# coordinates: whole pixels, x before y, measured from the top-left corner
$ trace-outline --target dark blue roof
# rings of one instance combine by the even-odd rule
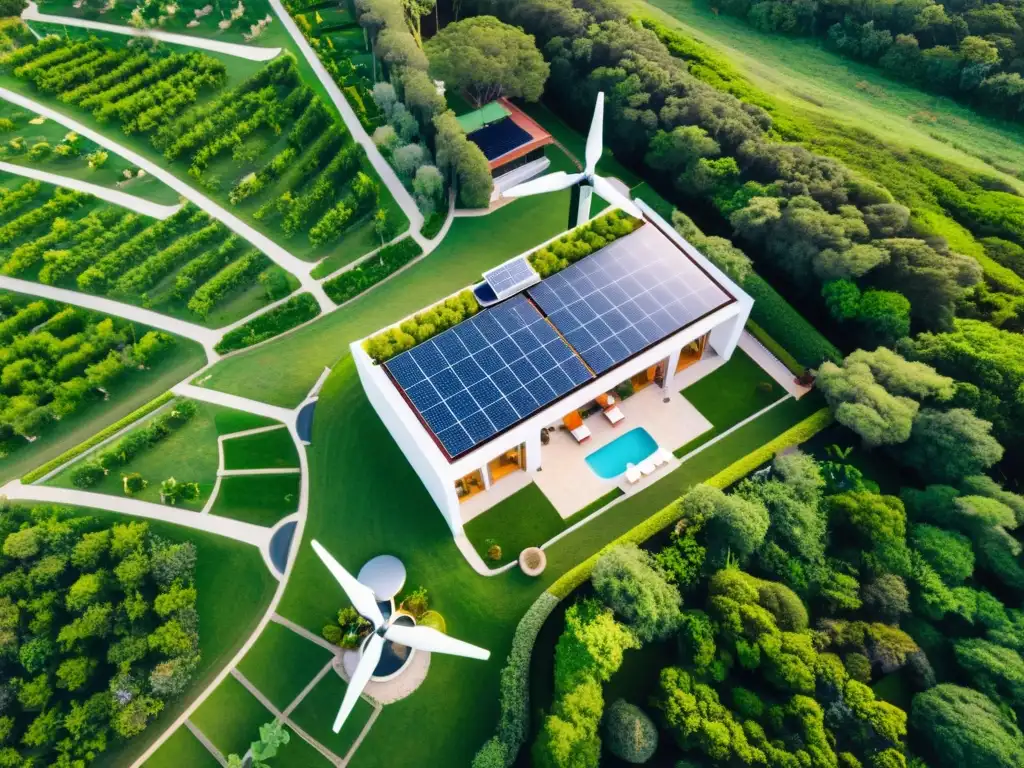
[[[477,144],[487,159],[492,161],[531,141],[533,137],[509,118],[493,123],[469,134],[467,138]]]

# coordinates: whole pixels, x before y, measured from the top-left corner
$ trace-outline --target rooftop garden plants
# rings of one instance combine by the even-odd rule
[[[466,290],[437,304],[394,327],[390,328],[375,335],[364,342],[364,348],[369,356],[377,363],[381,363],[450,328],[479,311],[479,304],[471,291]]]
[[[621,210],[615,210],[600,216],[589,222],[573,230],[530,254],[528,260],[541,277],[547,277],[602,248],[610,242],[633,232],[643,224],[642,220],[636,219]]]

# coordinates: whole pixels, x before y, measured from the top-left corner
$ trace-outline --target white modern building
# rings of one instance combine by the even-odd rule
[[[367,397],[445,517],[454,535],[461,534],[470,504],[476,514],[520,487],[535,480],[542,489],[592,483],[595,498],[624,479],[651,449],[632,437],[600,461],[590,479],[560,478],[553,457],[556,450],[591,461],[592,447],[603,440],[610,447],[637,427],[657,436],[675,411],[631,411],[632,403],[646,399],[648,410],[669,403],[687,369],[709,356],[725,362],[734,352],[754,301],[650,208],[638,200],[645,222],[636,230],[541,281],[522,256],[489,273],[477,292],[489,306],[452,328],[378,365],[363,348],[364,338],[350,347]],[[591,423],[602,440],[587,441]],[[699,414],[698,434],[711,426]],[[671,452],[687,441],[658,446]],[[620,393],[638,393],[621,402]]]

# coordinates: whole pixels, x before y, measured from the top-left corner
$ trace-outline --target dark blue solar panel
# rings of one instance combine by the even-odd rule
[[[518,295],[482,312],[385,363],[387,368],[450,458],[455,458],[535,412],[593,377],[567,344],[524,296]]]
[[[689,258],[667,242],[654,226],[646,225],[530,288],[527,292],[593,371],[599,374],[686,326],[705,314],[728,303],[731,298]]]
[[[466,137],[478,146],[488,160],[494,160],[513,150],[530,142],[532,138],[530,134],[510,119],[506,118],[469,133]]]

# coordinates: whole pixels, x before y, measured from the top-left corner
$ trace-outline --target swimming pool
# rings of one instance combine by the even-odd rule
[[[637,464],[655,453],[658,447],[657,442],[643,427],[637,427],[627,432],[610,443],[586,456],[586,462],[601,479],[612,479],[625,473],[627,463]]]

